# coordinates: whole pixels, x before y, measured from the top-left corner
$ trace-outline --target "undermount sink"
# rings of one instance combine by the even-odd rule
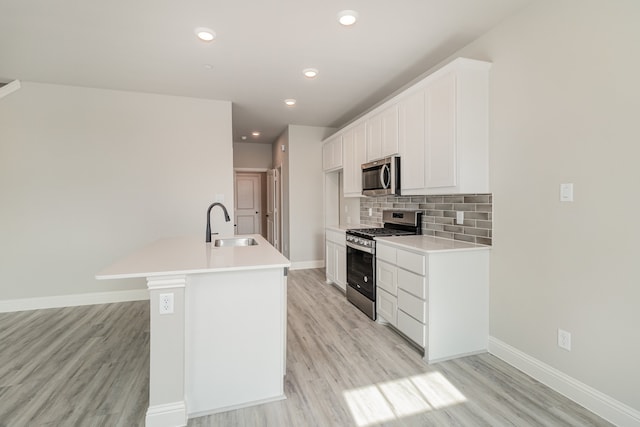
[[[235,238],[229,238],[215,239],[214,246],[219,247],[232,247],[247,246],[251,246],[258,245],[257,241],[253,238],[247,237],[239,237]]]

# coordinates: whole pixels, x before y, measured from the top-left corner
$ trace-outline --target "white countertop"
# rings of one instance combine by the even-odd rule
[[[407,249],[416,250],[427,253],[451,251],[486,250],[490,250],[491,246],[480,245],[456,240],[435,237],[423,235],[412,235],[410,236],[380,237],[376,237],[376,241],[387,243],[400,248]]]
[[[260,235],[249,235],[245,236],[212,236],[212,243],[206,243],[202,237],[182,237],[162,239],[155,242],[114,263],[101,271],[96,275],[96,279],[112,279],[210,273],[223,271],[244,270],[252,270],[265,268],[290,267],[290,261],[279,252]],[[215,239],[230,238],[235,237],[253,237],[259,245],[240,247],[216,247],[212,245]]]

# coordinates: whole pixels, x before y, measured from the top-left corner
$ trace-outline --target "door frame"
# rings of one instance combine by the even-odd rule
[[[234,168],[233,181],[234,201],[236,197],[236,179],[237,173],[260,173],[265,175],[269,168]],[[264,213],[262,208],[265,204],[267,195],[263,190],[263,184],[260,188],[261,212],[261,217],[260,221],[261,227],[261,235],[265,236],[266,232],[266,228],[263,223]],[[238,233],[237,232],[237,227],[238,226],[234,225],[234,234]],[[267,177],[261,177],[262,182]]]

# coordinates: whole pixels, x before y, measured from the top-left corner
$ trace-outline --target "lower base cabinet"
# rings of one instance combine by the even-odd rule
[[[344,291],[346,291],[346,247],[345,234],[334,230],[326,229],[325,256],[325,266],[326,282],[335,284]]]
[[[424,359],[429,363],[487,351],[489,328],[489,249],[434,251],[407,250],[378,240],[377,245],[377,277],[386,279],[378,282],[377,295],[377,313],[380,321],[390,324],[416,345],[424,349]]]
[[[379,289],[378,288],[376,298],[376,306],[377,316],[381,317],[393,326],[397,326],[397,297],[383,290]]]

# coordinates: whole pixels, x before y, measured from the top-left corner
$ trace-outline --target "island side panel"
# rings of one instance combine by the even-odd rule
[[[283,392],[286,321],[286,282],[283,268],[242,270],[190,276],[186,291],[186,395],[189,418],[284,398]]]
[[[150,295],[150,365],[149,406],[146,416],[146,427],[157,427],[182,426],[187,425],[187,412],[184,394],[185,379],[184,375],[185,329],[185,289],[187,277],[183,275],[178,276],[148,277],[147,284]],[[159,298],[160,294],[169,294],[173,296],[173,313],[160,314],[160,307]]]

